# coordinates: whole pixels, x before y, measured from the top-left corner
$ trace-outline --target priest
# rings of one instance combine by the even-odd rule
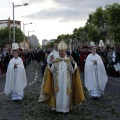
[[[96,47],[94,46],[92,46],[92,53],[88,55],[87,60],[86,58],[85,69],[85,85],[89,92],[89,95],[95,100],[101,97],[104,92],[105,87],[108,80],[105,68],[101,58],[96,52]]]
[[[59,56],[58,47],[58,43],[56,39],[54,45],[54,50],[48,55],[47,59],[47,63],[51,62],[50,61],[50,57],[51,57],[57,58]]]
[[[22,59],[19,57],[18,56],[18,52],[17,50],[13,50],[13,54],[14,56],[10,61],[8,67],[6,76],[5,91],[6,96],[12,97],[10,98],[15,101],[22,100],[22,99],[24,95],[24,91],[23,91],[27,84],[26,74],[25,71]]]
[[[59,53],[59,57],[55,59],[51,55],[50,62],[47,67],[45,72],[41,89],[39,100],[39,102],[50,105],[52,108],[52,110],[54,110],[58,112],[66,113],[70,111],[74,106],[78,104],[84,100],[84,95],[80,78],[79,71],[76,64],[71,56],[69,57],[66,55],[67,45],[64,41],[61,41],[58,46]]]

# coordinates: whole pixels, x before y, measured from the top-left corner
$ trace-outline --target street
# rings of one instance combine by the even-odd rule
[[[42,77],[40,75],[40,65],[37,66],[37,63],[35,62],[33,63],[27,67],[26,71],[28,83],[28,85],[25,90],[25,96],[22,102],[14,102],[7,98],[3,92],[4,92],[5,79],[5,75],[3,75],[0,79],[0,120],[120,120],[120,110],[119,106],[120,96],[120,81],[119,79],[117,80],[110,77],[109,78],[108,82],[106,87],[105,94],[100,100],[96,101],[91,100],[91,98],[89,98],[88,93],[85,88],[84,86],[84,82],[82,79],[84,89],[85,97],[85,101],[77,106],[69,113],[65,114],[53,112],[49,106],[43,105],[39,103],[38,102],[40,91],[40,86],[42,81]],[[37,69],[37,74],[36,72]]]

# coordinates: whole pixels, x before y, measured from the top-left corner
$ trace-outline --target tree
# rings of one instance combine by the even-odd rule
[[[93,24],[94,26],[97,26],[98,28],[104,27],[104,24],[105,24],[105,19],[104,19],[104,10],[102,9],[102,7],[97,8],[96,11],[92,14],[92,19],[90,18],[91,16],[89,16],[89,19],[91,19],[91,24]],[[90,21],[90,20],[89,21]]]
[[[112,4],[114,5],[107,5],[106,8],[105,12],[106,16],[105,18],[107,25],[109,33],[109,34],[111,37],[115,42],[119,42],[120,44],[120,4],[116,3]]]
[[[51,42],[49,43],[43,47],[46,49],[55,47],[54,46],[54,42]]]
[[[106,40],[104,39],[108,38],[115,41],[116,42],[120,42],[120,33],[119,35],[120,31],[120,4],[116,3],[112,4],[114,5],[107,5],[103,11],[102,7],[97,8],[95,12],[90,14],[86,24],[85,26],[87,29],[88,34],[89,38],[95,38],[95,36],[96,36],[96,41],[97,39],[101,39]],[[95,35],[93,34],[97,34]]]
[[[62,39],[63,40],[68,44],[69,43],[69,39],[71,39],[71,35],[67,34],[61,34],[63,35],[59,35],[57,38],[57,39],[59,43]]]
[[[114,5],[107,5],[104,10],[102,7],[97,8],[96,11],[90,14],[85,26],[83,27],[76,28],[73,30],[73,34],[69,35],[70,34],[65,35],[63,34],[58,36],[58,40],[67,40],[67,42],[70,42],[66,39],[70,39],[74,40],[76,39],[82,43],[83,42],[89,41],[93,41],[98,43],[100,39],[104,40],[109,39],[112,41],[113,40],[120,43],[120,4],[116,3],[112,4]],[[83,36],[82,40],[81,41],[81,36]]]
[[[85,32],[86,30],[88,37],[87,35],[87,40],[93,41],[98,43],[100,39],[105,40],[106,34],[106,30],[105,32],[104,26],[106,23],[104,16],[104,9],[103,11],[102,7],[98,7],[100,8],[97,8],[95,12],[90,14],[86,24],[84,27],[85,27]]]
[[[11,30],[7,27],[5,28],[0,29],[0,47],[5,47],[6,44],[12,44],[13,36],[13,30],[12,32],[13,29],[12,27]],[[18,43],[22,42],[24,38],[24,34],[23,33],[20,29],[16,27],[15,30],[15,35],[16,41],[15,39],[16,43]],[[12,33],[11,34],[11,42],[9,38],[9,33]],[[11,32],[10,32],[10,31],[11,31]]]
[[[9,32],[8,28],[4,29],[0,29],[0,47],[4,47],[6,43],[9,43],[9,39],[8,41],[9,37]]]

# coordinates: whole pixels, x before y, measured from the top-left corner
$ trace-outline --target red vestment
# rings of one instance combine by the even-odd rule
[[[89,51],[81,51],[80,56],[80,71],[83,72],[84,72],[84,68],[86,59],[89,54]]]

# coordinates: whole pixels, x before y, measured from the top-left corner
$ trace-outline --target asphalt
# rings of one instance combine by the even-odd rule
[[[4,92],[5,80],[5,78],[6,74],[2,74],[4,75],[0,76],[0,120],[22,120],[21,106],[24,108],[24,106],[20,105],[22,104],[20,103],[14,102],[7,98],[3,92]],[[116,79],[111,77],[108,77],[108,82],[106,86],[105,93],[109,98],[111,101],[109,105],[109,102],[107,103],[108,98],[107,98],[104,97],[103,102],[104,103],[108,105],[106,106],[112,106],[111,105],[111,104],[113,101],[113,100],[110,99],[112,99],[114,98],[112,97],[113,98],[109,97],[112,96],[115,96],[114,102],[117,101],[117,102],[116,106],[117,105],[115,109],[118,109],[118,105],[119,103],[117,99],[116,100],[117,97],[119,93],[120,95],[120,79]],[[36,75],[36,67],[37,63],[35,63],[37,62],[33,63],[27,67],[26,72],[28,83],[29,84],[33,82]],[[97,105],[96,105],[97,107],[96,107],[92,105],[91,107],[90,103],[89,98],[87,102],[86,100],[85,103],[83,105],[84,109],[87,105],[88,108],[89,104],[91,109],[90,110],[94,113],[91,115],[95,116],[96,115],[96,111],[98,111],[98,109],[96,109],[99,106]],[[39,89],[37,85],[34,86],[34,82],[33,85],[28,86],[29,90],[28,93],[32,95],[33,93],[33,98],[37,97],[36,99],[38,99],[38,96],[36,96],[33,92],[32,94],[33,89],[37,89],[37,92]],[[29,103],[27,103],[28,101],[32,103],[34,101],[28,99],[28,100],[24,103],[29,105],[25,105],[27,111],[29,111],[29,107],[30,107]],[[62,120],[68,120],[68,116],[64,115],[62,115]],[[81,78],[83,85],[84,83],[83,74],[81,72]],[[42,80],[42,79],[40,75],[40,71],[39,70],[38,78]],[[72,115],[70,112],[70,116],[74,115],[74,113],[75,111],[75,115],[77,113],[76,109],[73,113]],[[108,118],[112,118],[111,117],[110,115],[106,115],[110,117]],[[117,119],[114,120],[120,120],[119,118]],[[109,119],[109,120],[113,120],[113,119]],[[51,114],[50,112],[49,116]],[[86,113],[85,113],[86,115],[88,114]],[[109,96],[108,95],[109,93],[109,95],[111,96]],[[30,119],[25,119],[28,120]],[[36,120],[38,119],[33,119]],[[107,119],[102,119],[105,120]],[[92,101],[91,103],[93,103]],[[94,104],[96,104],[95,102]],[[101,103],[100,105],[102,105]],[[26,113],[25,114],[26,116]]]
[[[21,117],[21,103],[19,102],[14,102],[10,100],[10,99],[5,96],[4,92],[5,80],[6,74],[4,74],[0,76],[0,120],[19,120],[23,119]],[[27,79],[28,85],[33,82],[36,75],[36,69],[37,63],[35,62],[31,64],[27,67],[26,72]]]

